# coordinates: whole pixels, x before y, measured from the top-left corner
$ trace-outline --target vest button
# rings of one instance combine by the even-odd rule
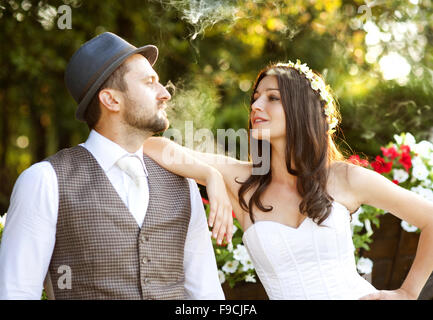
[[[143,264],[146,264],[151,261],[146,258],[143,258],[142,261]]]

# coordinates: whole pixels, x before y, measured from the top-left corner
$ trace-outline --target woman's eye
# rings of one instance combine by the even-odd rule
[[[269,100],[271,101],[275,101],[279,100],[279,98],[275,96],[269,96]]]

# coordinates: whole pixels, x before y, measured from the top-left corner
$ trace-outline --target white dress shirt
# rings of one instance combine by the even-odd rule
[[[55,243],[59,199],[57,177],[53,168],[49,162],[43,161],[33,165],[24,171],[18,178],[13,189],[5,227],[0,245],[0,299],[40,299],[44,280],[48,270]],[[225,299],[219,280],[216,263],[201,197],[196,183],[192,179],[187,179],[190,187],[191,209],[191,217],[185,244],[184,255],[185,289],[188,299]],[[116,165],[117,160],[131,154],[112,141],[92,130],[86,142],[82,144],[95,158],[104,171],[117,192],[124,203],[128,206],[128,188],[134,183],[132,179]],[[140,227],[145,217],[145,212],[131,212]],[[142,158],[143,151],[142,147],[134,153],[140,158],[147,177],[147,170]],[[146,201],[145,208],[147,208],[150,195],[147,182],[147,197],[136,201]]]

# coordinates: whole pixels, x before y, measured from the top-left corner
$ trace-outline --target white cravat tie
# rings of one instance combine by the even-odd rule
[[[148,202],[148,194],[146,186],[147,182],[146,177],[143,166],[140,160],[135,156],[125,156],[117,161],[117,166],[127,174],[133,181],[130,185],[127,196],[128,202],[127,206],[135,218],[140,228],[147,210],[146,205]]]

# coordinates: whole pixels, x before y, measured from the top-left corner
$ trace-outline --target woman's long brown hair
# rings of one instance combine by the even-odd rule
[[[286,127],[286,166],[289,173],[297,177],[297,190],[302,199],[299,205],[300,213],[308,216],[319,225],[328,217],[331,211],[333,198],[326,192],[330,163],[336,160],[345,160],[333,141],[333,134],[328,133],[329,128],[324,111],[325,103],[317,92],[311,88],[309,80],[302,74],[293,68],[271,65],[260,72],[253,87],[250,106],[254,103],[254,94],[258,85],[271,69],[277,69],[284,72],[271,73],[277,77],[281,100],[285,115]],[[271,167],[266,175],[252,175],[244,182],[236,181],[242,185],[238,192],[240,206],[249,213],[251,220],[254,224],[253,208],[254,204],[260,211],[268,212],[272,210],[272,206],[265,207],[260,200],[261,196],[271,182],[272,174]],[[270,142],[262,140],[258,142],[258,154],[262,157],[263,144]],[[246,192],[254,187],[255,189],[247,204],[245,197]],[[253,163],[253,168],[261,165],[256,159],[252,158],[250,148],[250,158]],[[340,116],[335,108],[334,114],[339,120]],[[253,127],[249,119],[249,128]]]

